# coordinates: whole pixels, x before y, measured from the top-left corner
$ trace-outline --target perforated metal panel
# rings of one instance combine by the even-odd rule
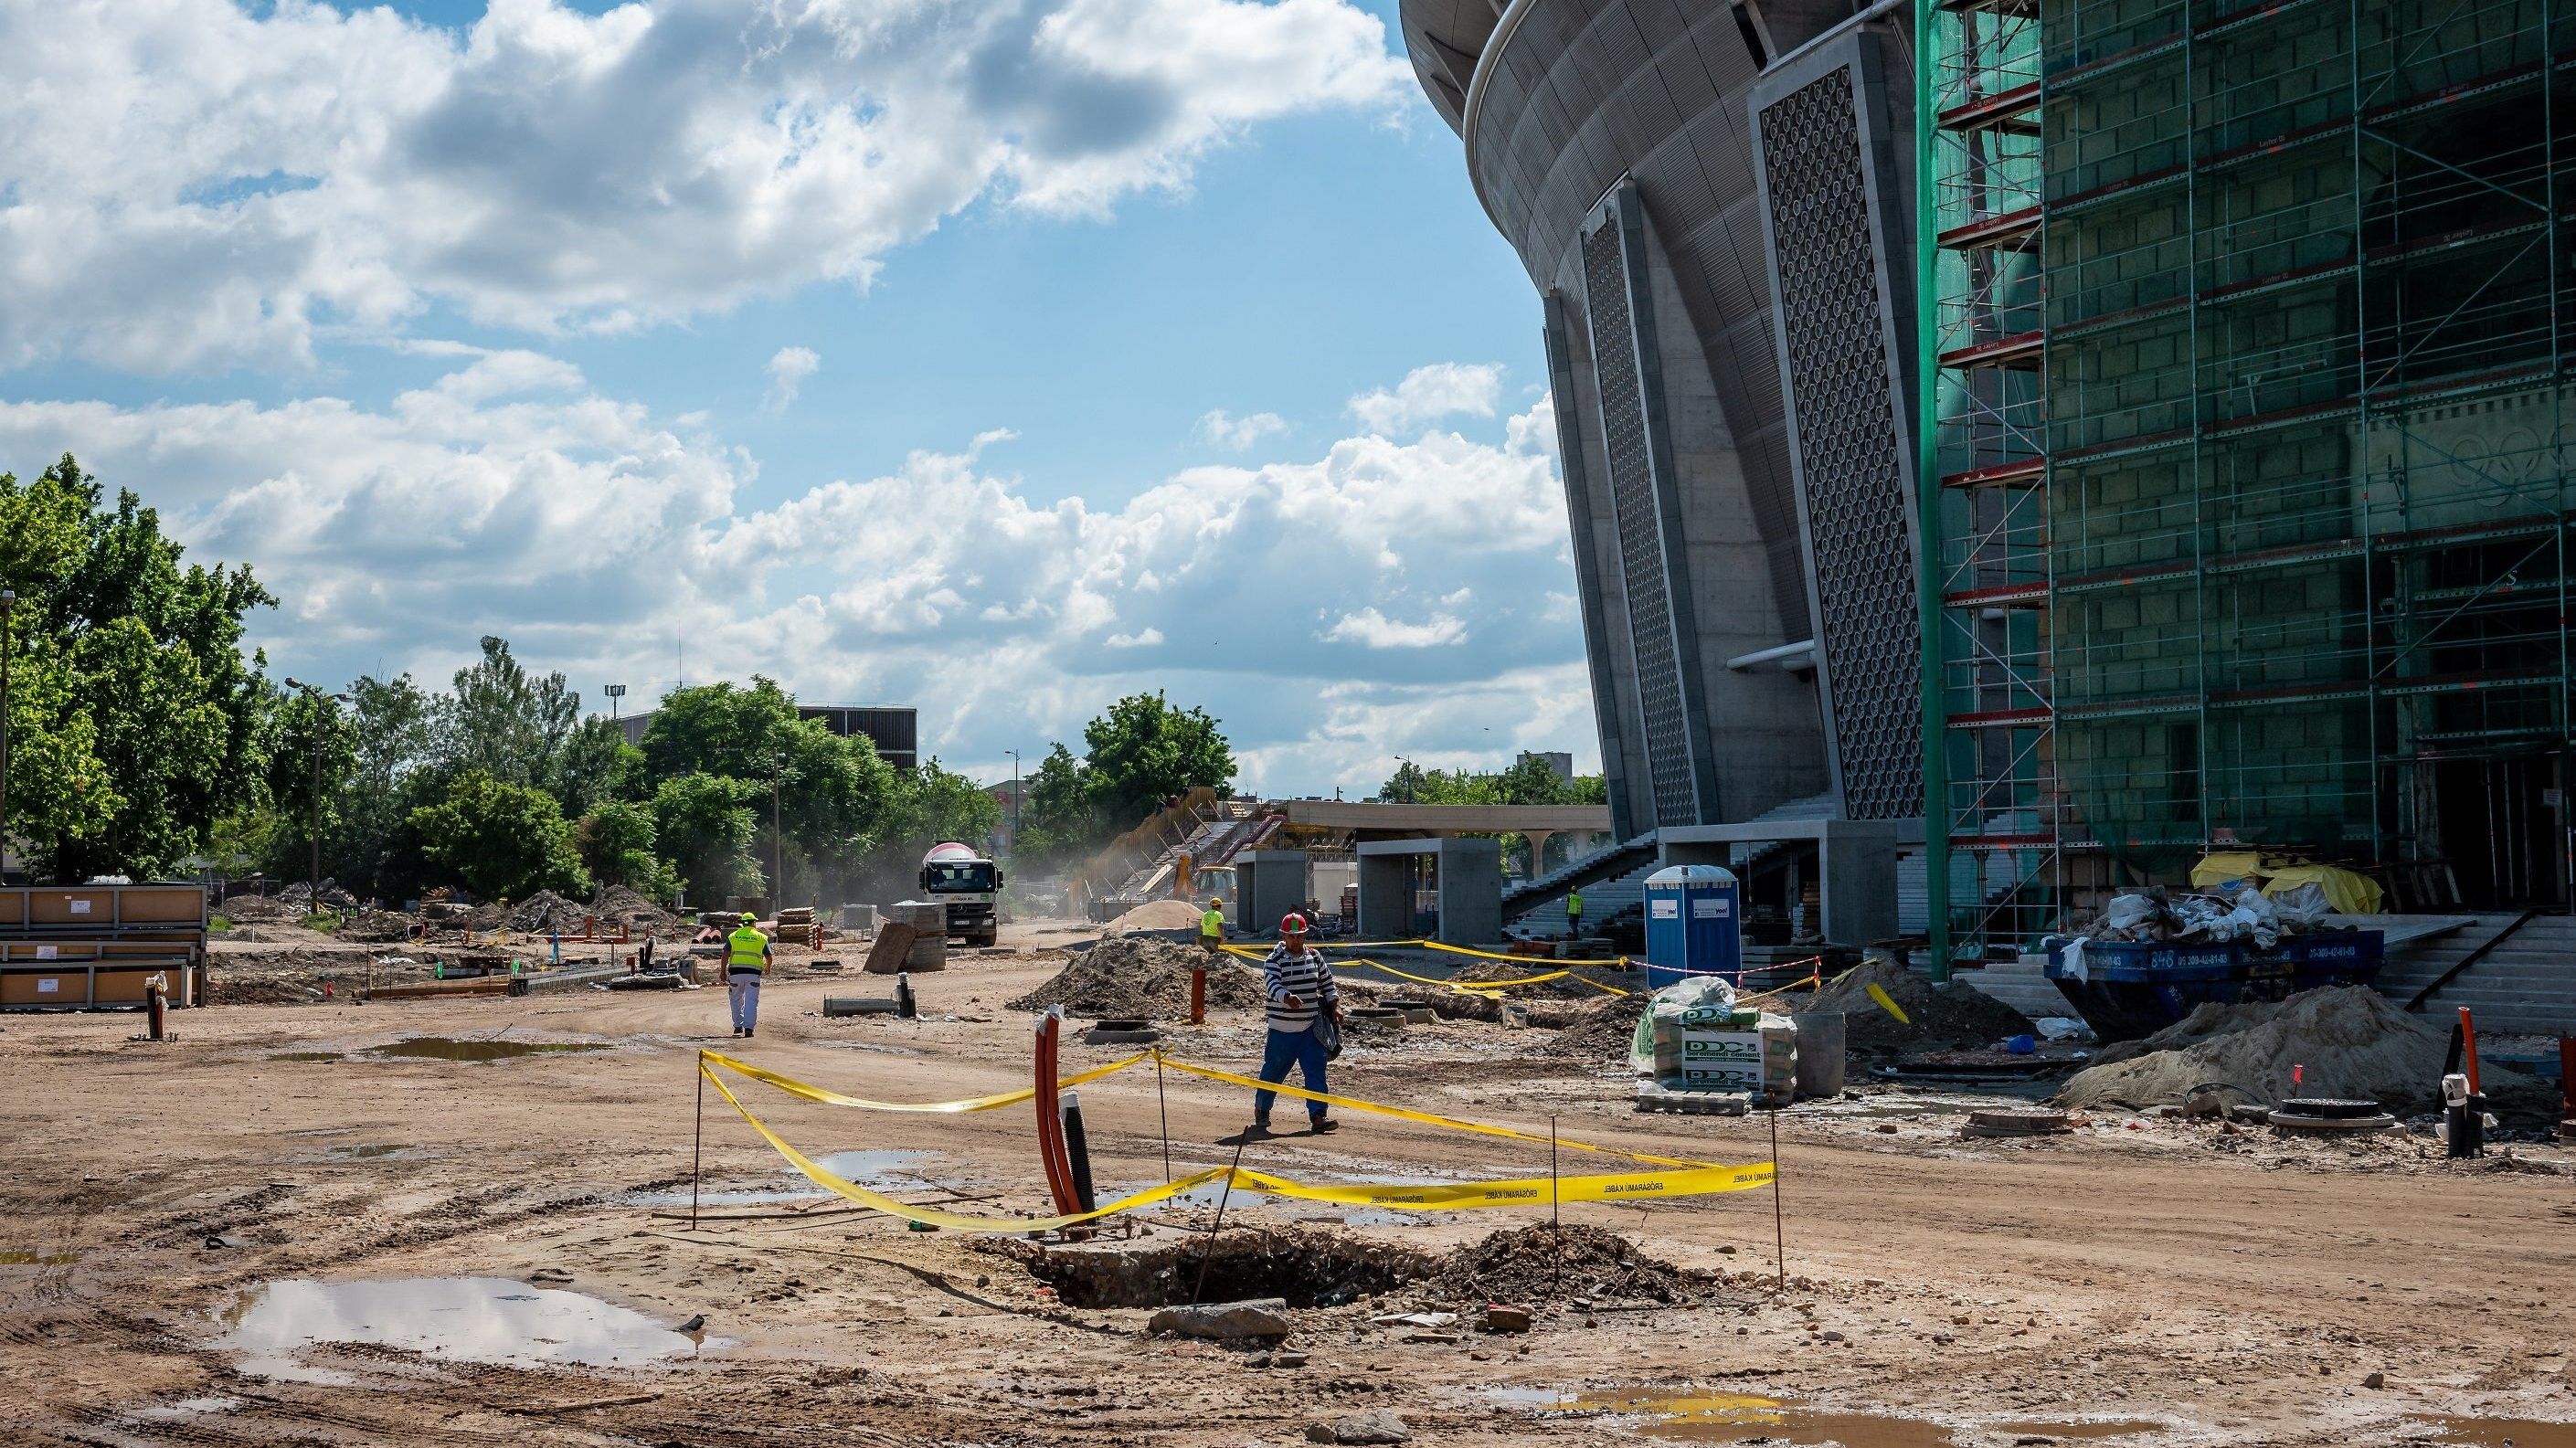
[[[1762,108],[1760,118],[1763,177],[1773,236],[1799,500],[1814,577],[1820,666],[1845,813],[1853,819],[1909,819],[1922,813],[1919,630],[1904,448],[1905,429],[1886,343],[1888,292],[1867,174],[1855,72],[1842,65]]]
[[[1613,205],[1605,205],[1581,240],[1588,311],[1632,647],[1658,825],[1698,822],[1691,764],[1691,740],[1680,671],[1662,525],[1649,439],[1627,250]]]

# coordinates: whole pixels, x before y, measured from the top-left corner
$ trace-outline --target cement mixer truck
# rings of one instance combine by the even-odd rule
[[[925,899],[944,905],[947,937],[987,948],[997,943],[997,902],[1004,880],[1000,867],[965,844],[946,841],[933,847],[924,857],[920,877]]]

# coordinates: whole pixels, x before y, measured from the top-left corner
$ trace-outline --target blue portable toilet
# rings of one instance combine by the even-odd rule
[[[1728,870],[1714,865],[1692,864],[1667,867],[1647,877],[1644,888],[1648,988],[1660,989],[1695,975],[1724,972],[1731,984],[1741,985],[1742,952],[1737,878]]]

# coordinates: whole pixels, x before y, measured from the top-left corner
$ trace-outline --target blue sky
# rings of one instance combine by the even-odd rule
[[[1,249],[75,234],[74,254],[0,263],[0,466],[27,471],[68,446],[112,483],[137,486],[203,553],[253,563],[287,601],[259,629],[281,671],[446,673],[492,631],[584,686],[666,687],[684,646],[691,680],[769,672],[807,696],[914,702],[940,754],[979,775],[1041,750],[1119,692],[1156,687],[1225,717],[1256,785],[1276,793],[1371,787],[1398,754],[1438,762],[1503,762],[1516,747],[1594,750],[1543,399],[1535,294],[1467,187],[1456,139],[1420,99],[1392,47],[1392,5],[1222,0],[869,0],[773,36],[723,0],[672,0],[599,18],[539,3],[410,5],[401,14],[161,0],[150,23],[88,33],[26,0],[0,0],[0,31],[113,110],[110,123],[0,98]]]

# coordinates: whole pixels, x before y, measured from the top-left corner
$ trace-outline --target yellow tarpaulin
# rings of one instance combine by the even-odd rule
[[[2205,855],[2192,869],[2190,880],[2195,889],[2209,889],[2234,879],[2260,880],[2262,893],[2271,898],[2309,883],[2319,884],[2332,908],[2343,914],[2378,914],[2385,896],[2379,884],[2365,875],[2344,868],[2276,857],[2268,859],[2256,852],[2233,852]]]

